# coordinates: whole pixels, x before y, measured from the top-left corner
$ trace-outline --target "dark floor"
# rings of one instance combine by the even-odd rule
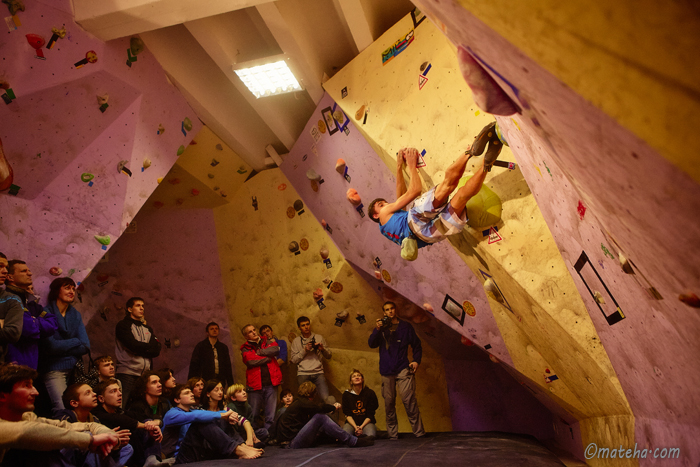
[[[189,464],[203,467],[246,464],[255,467],[298,467],[305,466],[362,467],[429,466],[436,467],[457,466],[512,467],[540,467],[563,466],[556,456],[535,439],[531,437],[494,432],[478,433],[432,433],[423,438],[417,439],[411,435],[402,435],[398,441],[379,439],[374,446],[362,448],[349,448],[338,445],[325,445],[321,447],[297,450],[283,449],[279,447],[266,447],[264,457],[254,460],[221,460]]]

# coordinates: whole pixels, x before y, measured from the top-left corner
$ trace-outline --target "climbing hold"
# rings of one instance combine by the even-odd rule
[[[382,268],[381,274],[384,281],[388,283],[391,283],[391,276],[389,272],[387,270],[383,269]]]
[[[309,180],[313,180],[318,182],[321,181],[321,177],[320,175],[316,173],[314,169],[309,169],[308,171],[307,169],[306,175]]]
[[[365,324],[366,322],[366,320],[365,315],[361,314],[360,315],[358,311],[356,318],[360,324]]]
[[[306,238],[302,238],[300,241],[300,246],[301,250],[305,251],[308,250],[309,246],[309,242]]]
[[[333,113],[333,117],[339,125],[341,127],[344,121],[344,116],[343,112],[339,109]]]
[[[223,190],[222,190],[218,193],[223,197],[227,197],[227,193]]]
[[[488,296],[496,301],[500,303],[504,303],[504,299],[500,291],[493,280],[489,278],[484,283],[484,288]]]
[[[594,291],[593,296],[596,302],[600,304],[605,304],[605,300],[601,293],[598,291]]]
[[[201,192],[197,189],[195,188],[194,187],[191,191],[192,196],[198,196],[200,193]]]
[[[165,130],[162,124],[159,124],[158,129],[158,130],[157,134],[159,135],[163,134]],[[184,145],[183,148],[184,150]]]
[[[361,203],[361,199],[359,195],[355,189],[351,188],[347,190],[346,195],[347,200],[354,206],[359,206]]]
[[[160,201],[155,201],[153,204],[153,206],[157,209],[159,209],[163,207],[164,205],[165,204]]]
[[[335,293],[339,293],[342,292],[343,288],[342,284],[338,282],[333,282],[330,287],[330,290]]]
[[[213,167],[217,166],[219,163],[220,162],[215,159],[212,159],[212,162],[209,164]]]
[[[179,156],[183,154],[186,146],[182,145],[178,148],[177,152],[177,156]]]
[[[325,133],[326,131],[326,125],[324,121],[323,120],[319,120],[317,125],[319,130],[321,133]]]
[[[474,307],[472,303],[468,301],[464,301],[462,305],[462,307],[468,316],[474,317],[476,313],[475,307]]]
[[[94,237],[100,244],[104,245],[108,245],[111,243],[111,239],[109,235],[95,235]]]
[[[143,51],[145,47],[143,40],[138,37],[134,37],[130,38],[130,50],[131,54],[136,55],[137,55]]]
[[[36,34],[26,34],[26,38],[31,47],[35,49],[36,54],[36,58],[45,59],[45,58],[41,49],[46,43],[45,39],[41,36]]]
[[[381,271],[377,270],[374,271],[375,276],[378,280],[382,280],[382,275]]]
[[[150,167],[151,165],[151,160],[147,158],[145,158],[143,162],[143,168],[146,169]]]
[[[51,267],[49,271],[50,275],[55,276],[60,276],[62,273],[63,272],[61,268],[59,267]]]
[[[429,62],[425,61],[427,62],[423,62],[420,66],[420,71],[421,73],[425,70],[429,63]]]
[[[163,177],[159,177],[158,179],[157,177],[157,183],[159,184],[163,181]]]
[[[313,292],[313,296],[315,301],[318,301],[323,298],[323,293],[322,289],[318,288],[314,291]]]
[[[290,205],[287,209],[287,217],[291,219],[295,217],[296,213],[295,209],[291,206]]]
[[[87,52],[85,58],[75,63],[74,65],[76,69],[80,68],[89,63],[95,63],[98,59],[96,52],[91,50]]]
[[[319,185],[317,181],[313,180],[311,180],[310,183],[312,191],[317,192],[318,192],[319,188]]]
[[[461,46],[458,49],[458,56],[459,66],[465,81],[472,90],[474,101],[481,110],[496,115],[501,115],[506,116],[522,112],[517,104],[512,101],[499,85],[479,63],[470,54],[466,49]]]
[[[126,164],[128,164],[128,160],[123,160],[118,163],[118,171],[119,173],[123,173],[129,176],[133,176],[130,170],[126,167]]]
[[[692,293],[688,293],[684,294],[680,294],[678,298],[679,300],[689,306],[696,308],[700,308],[700,299],[696,294]]]
[[[82,174],[81,175],[81,181],[87,183],[94,179],[94,175],[90,173],[84,173]]]
[[[187,116],[183,121],[183,126],[187,131],[191,131],[193,126],[192,123],[192,122]]]
[[[303,211],[304,206],[303,202],[299,199],[295,201],[293,205],[294,209],[298,212],[296,213],[300,215],[305,212]]]
[[[61,29],[56,28],[52,28],[52,36],[49,42],[46,47],[48,49],[52,49],[56,42],[59,38],[65,38],[67,32],[64,25]]]
[[[633,269],[630,263],[623,254],[623,253],[620,252],[618,256],[619,261],[622,269],[626,274],[635,274]]]
[[[328,258],[329,256],[329,250],[325,246],[320,249],[320,255],[324,260]]]
[[[288,248],[290,252],[295,253],[299,250],[299,246],[297,242],[295,241],[293,241],[289,243]]]
[[[97,97],[97,101],[99,105],[103,105],[107,103],[109,99],[109,94],[105,94],[101,96],[99,95],[95,96]]]
[[[209,173],[208,176],[208,178],[212,179],[214,178],[214,174]]]
[[[580,220],[583,220],[586,212],[586,208],[583,204],[579,199],[578,203],[577,210],[580,217]]]
[[[349,315],[349,311],[346,309],[344,309],[336,314],[337,317],[342,320],[346,320],[347,319]]]
[[[280,191],[284,191],[287,187],[287,185],[283,183],[279,185],[278,186],[278,190]]]
[[[424,303],[423,306],[423,308],[424,310],[432,315],[434,315],[434,310],[432,306],[428,303]]]
[[[362,105],[357,111],[355,115],[355,119],[359,121],[360,120],[364,117],[365,113],[366,106],[364,105]]]
[[[489,353],[489,357],[491,361],[495,363],[499,363],[500,362],[498,358],[493,355],[490,355]]]
[[[345,161],[341,158],[339,158],[336,163],[335,169],[339,174],[344,175],[345,175],[346,165]]]
[[[18,11],[25,11],[25,7],[23,3],[19,0],[3,0],[3,3],[5,3],[8,5],[8,9],[11,15],[15,16]]]
[[[472,341],[465,336],[461,336],[461,338],[460,340],[463,345],[468,346],[472,346],[474,345]]]
[[[220,144],[216,144],[215,148],[220,151],[223,151],[223,146]]]
[[[182,205],[184,203],[184,199],[183,198],[180,198],[176,199],[176,204],[178,205]]]

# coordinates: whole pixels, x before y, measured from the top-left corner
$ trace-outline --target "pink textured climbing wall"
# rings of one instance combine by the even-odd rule
[[[454,44],[469,47],[509,95],[524,108],[523,114],[512,119],[497,117],[582,296],[634,414],[635,439],[628,441],[631,448],[636,442],[640,448],[681,448],[677,465],[696,465],[700,456],[700,394],[699,344],[700,313],[677,299],[680,293],[700,293],[700,258],[697,247],[700,237],[700,187],[688,174],[677,168],[643,141],[567,87],[456,3],[426,2],[421,6]],[[626,274],[620,267],[621,256],[628,258],[632,274]],[[605,302],[599,307],[590,293],[600,292]],[[640,459],[641,466],[653,462]]]
[[[145,299],[146,318],[163,345],[161,355],[154,362],[155,368],[169,367],[174,370],[177,381],[182,382],[186,379],[192,350],[197,343],[205,338],[205,325],[211,321],[217,322],[221,328],[220,341],[230,346],[229,324],[217,247],[213,209],[200,208],[194,209],[175,205],[173,199],[169,205],[157,210],[149,203],[136,216],[135,221],[110,250],[107,261],[98,264],[83,284],[82,303],[76,305],[86,318],[86,327],[92,341],[92,353],[94,357],[104,354],[114,355],[114,327],[125,315],[125,303],[132,295]],[[167,199],[160,188],[153,194],[153,199]],[[166,339],[170,340],[171,348],[165,347]],[[172,188],[163,181],[164,190]],[[235,359],[236,353],[230,352]]]
[[[94,239],[94,235],[108,235],[114,243],[157,185],[157,179],[167,173],[177,158],[178,147],[188,143],[201,126],[194,113],[176,88],[169,83],[163,70],[146,49],[127,67],[129,38],[103,43],[86,33],[72,21],[70,1],[28,2],[25,11],[18,13],[21,25],[4,35],[0,47],[0,79],[8,83],[16,98],[8,104],[0,103],[0,132],[5,154],[14,171],[14,184],[21,188],[15,196],[0,192],[0,250],[9,257],[25,259],[33,271],[36,290],[44,295],[52,278],[48,273],[50,267],[59,267],[78,281],[82,280],[110,246],[104,247]],[[51,49],[41,48],[46,60],[37,59],[24,35],[40,34],[49,42],[53,28],[61,28],[65,23],[66,33]],[[78,68],[74,65],[85,57],[88,50],[96,53],[97,61]],[[109,95],[107,109],[102,113],[96,96]],[[118,171],[119,161],[126,161],[132,177]],[[183,130],[184,118],[190,118],[191,130]],[[145,158],[150,160],[150,167],[142,171]]]

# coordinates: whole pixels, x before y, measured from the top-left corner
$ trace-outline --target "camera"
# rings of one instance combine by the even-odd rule
[[[319,349],[319,345],[315,340],[315,336],[313,336],[311,341],[310,342],[312,346],[313,351],[317,351]]]
[[[381,325],[380,324],[380,329],[383,330],[390,328],[392,325],[392,318],[388,317],[386,315],[382,317],[380,321]]]

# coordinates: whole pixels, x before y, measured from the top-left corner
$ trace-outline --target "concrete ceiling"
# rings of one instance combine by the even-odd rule
[[[258,171],[275,164],[272,158],[289,152],[323,94],[322,81],[332,76],[396,22],[414,8],[409,0],[282,0],[274,2],[263,0],[208,0],[204,3],[181,0],[125,0],[105,2],[90,0],[73,0],[76,21],[89,32],[105,41],[138,34],[204,123],[252,167]],[[234,65],[284,55],[302,86],[304,91],[257,99],[247,90],[234,71]]]

